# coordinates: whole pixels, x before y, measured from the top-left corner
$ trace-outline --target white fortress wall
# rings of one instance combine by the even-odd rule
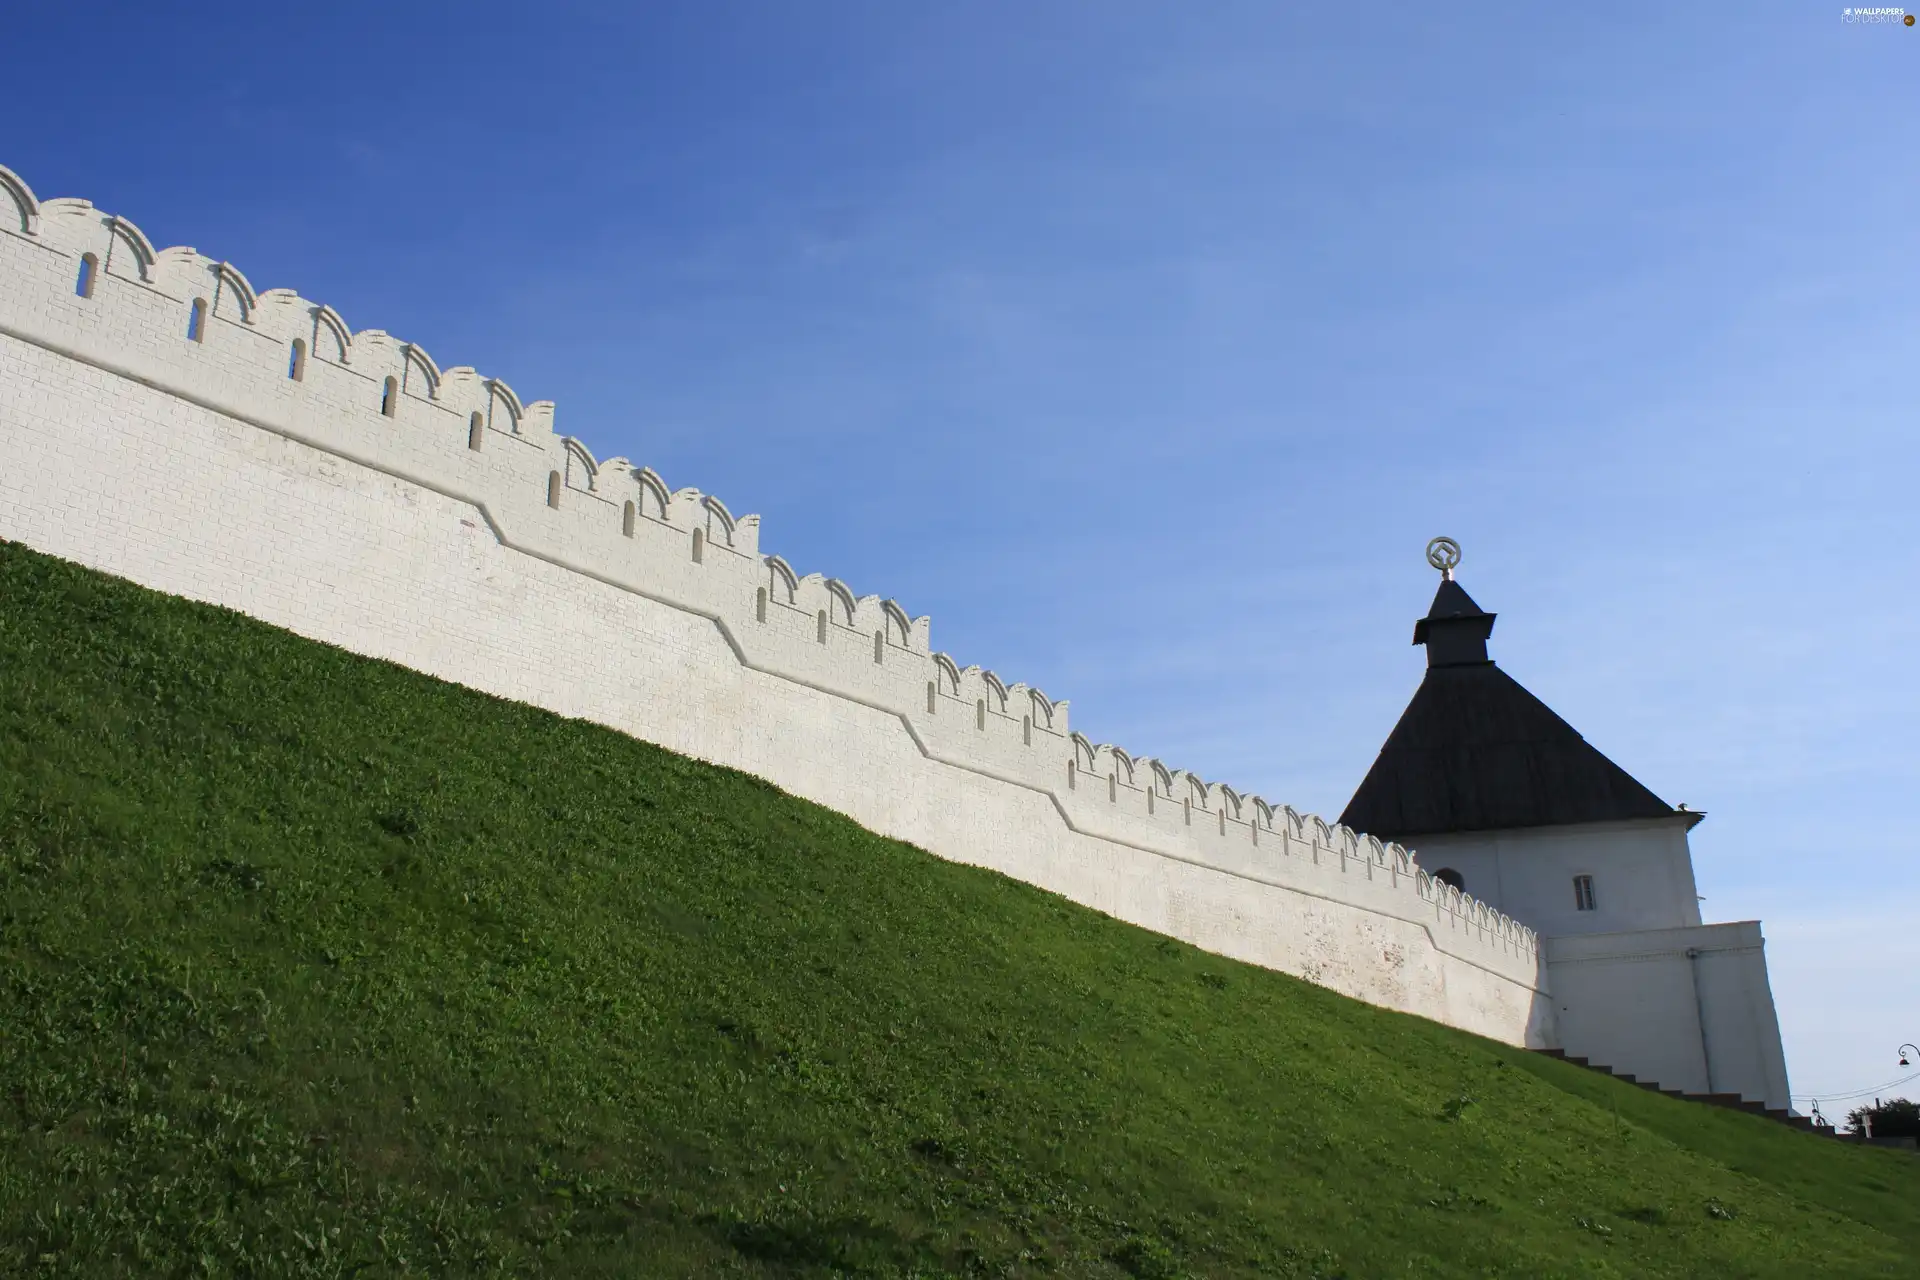
[[[163,591],[223,605],[314,639],[617,730],[758,776],[948,859],[990,867],[1141,926],[1353,995],[1520,1045],[1554,1042],[1539,938],[1507,917],[1428,878],[1405,850],[1071,733],[1066,702],[931,651],[929,620],[760,552],[758,520],[622,459],[596,460],[581,442],[555,434],[551,403],[523,404],[508,386],[373,329],[354,333],[334,311],[281,289],[258,295],[240,271],[182,247],[156,252],[135,226],[74,199],[39,202],[21,180],[0,168],[0,535]]]

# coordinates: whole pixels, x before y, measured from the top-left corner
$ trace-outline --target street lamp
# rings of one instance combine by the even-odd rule
[[[1909,1050],[1915,1057],[1920,1057],[1920,1048],[1910,1043],[1901,1045],[1899,1049],[1899,1065],[1905,1067],[1910,1065]]]

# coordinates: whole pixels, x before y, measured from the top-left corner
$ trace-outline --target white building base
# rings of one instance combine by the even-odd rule
[[[1566,1052],[1669,1089],[1693,1093],[1735,1093],[1773,1108],[1789,1108],[1788,1080],[1758,921],[1658,930],[1547,937],[1548,977],[1556,1008],[1561,1045]]]

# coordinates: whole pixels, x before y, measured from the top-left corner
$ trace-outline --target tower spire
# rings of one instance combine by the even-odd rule
[[[1437,537],[1427,545],[1427,560],[1443,577],[1427,615],[1416,622],[1413,644],[1426,646],[1429,668],[1490,663],[1486,647],[1496,616],[1481,609],[1455,580],[1452,572],[1462,559],[1460,546],[1453,538]]]
[[[1429,548],[1429,562],[1442,576],[1430,610],[1415,625],[1413,643],[1426,647],[1428,666],[1416,692],[1341,817],[1342,823],[1355,830],[1411,844],[1422,836],[1672,817],[1675,811],[1596,749],[1488,657],[1487,644],[1496,616],[1480,608],[1450,573],[1460,561],[1458,543],[1436,538]]]

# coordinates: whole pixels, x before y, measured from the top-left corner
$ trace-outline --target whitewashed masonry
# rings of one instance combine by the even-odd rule
[[[257,294],[240,270],[186,248],[155,249],[134,224],[74,199],[39,201],[21,179],[0,167],[0,536],[168,592],[225,606],[297,633],[741,769],[948,859],[992,868],[1140,926],[1512,1044],[1555,1043],[1539,938],[1510,918],[1428,877],[1405,850],[1070,732],[1067,703],[930,650],[929,620],[760,552],[758,520],[621,458],[597,460],[580,441],[556,434],[551,402],[523,403],[505,383],[462,366],[443,369],[421,348],[374,329],[354,332],[334,310],[282,289]]]

